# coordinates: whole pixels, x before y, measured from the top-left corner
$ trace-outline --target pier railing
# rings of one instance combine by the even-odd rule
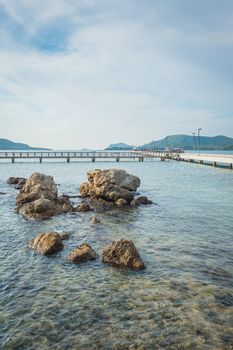
[[[41,163],[43,159],[49,160],[47,159],[66,159],[68,163],[72,159],[76,160],[84,159],[88,159],[94,161],[100,159],[114,159],[119,162],[122,159],[127,159],[143,161],[144,159],[155,158],[161,158],[161,160],[168,157],[168,152],[157,152],[135,151],[123,152],[95,151],[88,152],[78,151],[23,151],[11,152],[7,151],[5,152],[0,152],[0,159],[8,159],[14,162],[15,160],[38,159]]]

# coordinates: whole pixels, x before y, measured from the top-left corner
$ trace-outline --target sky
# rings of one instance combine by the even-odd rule
[[[173,134],[191,134],[201,127],[203,136],[224,135],[233,137],[233,0],[227,0],[79,0],[0,0],[0,137],[37,146],[59,149],[104,148],[111,143],[124,142],[133,145],[138,145]]]

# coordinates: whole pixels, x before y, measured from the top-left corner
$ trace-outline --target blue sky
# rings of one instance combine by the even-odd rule
[[[85,147],[103,147],[111,143],[121,141],[136,145],[164,137],[169,134],[191,133],[202,127],[204,135],[224,134],[233,137],[233,2],[225,0],[188,1],[184,0],[64,0],[37,1],[31,0],[0,0],[0,107],[1,137],[40,146],[71,149]]]

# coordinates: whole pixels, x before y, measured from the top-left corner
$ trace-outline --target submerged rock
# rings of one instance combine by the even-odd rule
[[[0,195],[6,195],[6,193],[4,192],[0,192]]]
[[[102,199],[111,202],[115,202],[120,199],[124,199],[128,205],[132,201],[134,196],[134,192],[140,185],[140,179],[136,176],[132,175],[128,173],[124,170],[118,169],[105,169],[103,170],[98,169],[87,172],[88,182],[81,184],[80,189],[80,193],[82,197],[88,197]]]
[[[62,240],[62,237],[57,233],[53,232],[50,232],[46,233],[42,233],[40,234],[36,237],[28,242],[28,247],[35,250],[39,253],[43,255],[50,255],[62,250],[64,247]]]
[[[141,258],[133,242],[134,241],[121,239],[121,240],[114,242],[110,245],[104,248],[102,255],[102,258],[103,262],[111,264],[118,267],[127,267],[131,269],[144,269],[145,267],[144,263]]]
[[[101,222],[100,221],[95,215],[91,220],[91,221],[93,224],[97,224]]]
[[[53,179],[53,177],[38,173],[33,173],[26,182],[24,186],[20,191],[17,197],[17,211],[27,218],[45,219],[55,215],[61,214],[72,210],[72,205],[67,197],[58,197],[57,187]]]
[[[62,240],[66,240],[70,238],[71,235],[68,233],[62,233],[64,234],[60,234]]]
[[[18,189],[22,189],[25,184],[27,179],[23,177],[10,177],[9,179],[8,177],[7,184],[16,185],[16,187],[14,188]]]
[[[73,211],[81,212],[85,212],[92,211],[92,209],[88,203],[86,202],[82,202],[82,203],[73,208]]]
[[[77,264],[93,260],[97,259],[98,255],[96,253],[91,247],[91,246],[85,243],[77,247],[72,251],[69,253],[68,257],[68,261],[73,262]]]
[[[136,198],[134,198],[131,202],[130,204],[132,207],[136,207],[140,205],[149,205],[154,203],[145,196],[141,196]]]

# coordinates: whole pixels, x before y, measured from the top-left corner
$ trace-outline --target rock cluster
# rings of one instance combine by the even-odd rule
[[[140,256],[132,240],[125,240],[121,239],[104,248],[102,255],[102,261],[117,267],[126,267],[131,269],[140,270],[145,268],[145,265]],[[28,242],[28,247],[34,250],[43,255],[51,255],[60,251],[64,249],[63,240],[68,239],[69,235],[65,234],[61,235],[55,232],[49,232],[47,233],[42,233],[37,236],[33,239]],[[96,260],[98,257],[97,253],[94,250],[88,243],[84,243],[71,251],[68,256],[68,261],[77,264],[83,263],[89,261]]]
[[[42,233],[40,234],[36,237],[28,242],[28,247],[35,250],[39,253],[43,255],[50,255],[62,250],[63,250],[64,246],[62,241],[62,237],[57,233],[53,232],[49,232],[47,233]]]
[[[111,264],[118,267],[127,267],[133,269],[142,269],[146,268],[132,240],[125,240],[121,239],[121,240],[114,242],[103,250],[102,258],[103,262]]]
[[[52,216],[67,212],[72,210],[72,207],[68,198],[66,197],[58,197],[57,187],[53,179],[53,177],[38,173],[33,173],[27,180],[25,184],[18,194],[17,199],[17,211],[27,218],[31,218],[42,219],[48,218]]]
[[[92,199],[98,199],[107,202],[114,203],[116,207],[122,208],[128,205],[133,204],[134,207],[144,202],[143,204],[149,204],[149,199],[146,203],[146,200],[142,201],[138,200],[134,203],[134,198],[135,192],[140,185],[140,179],[136,176],[132,175],[121,169],[105,169],[103,170],[98,169],[87,172],[88,182],[81,184],[80,189],[80,193],[82,197],[89,197]]]

